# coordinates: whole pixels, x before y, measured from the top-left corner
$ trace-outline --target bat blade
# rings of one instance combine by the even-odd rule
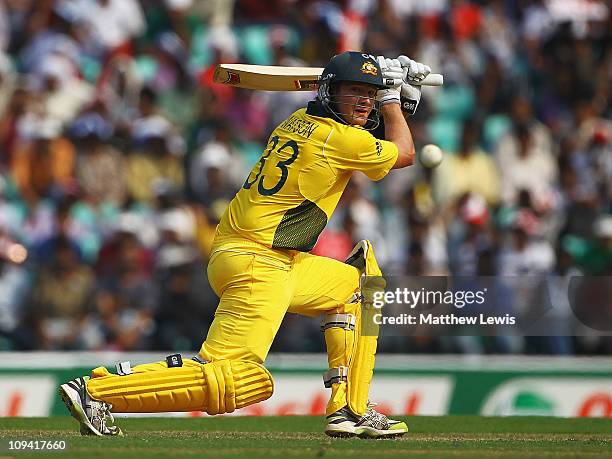
[[[214,73],[213,80],[217,83],[226,84],[242,88],[249,89],[275,91],[310,91],[317,90],[319,77],[324,69],[317,67],[294,67],[270,66],[243,64],[218,64]]]
[[[218,64],[215,70],[213,78],[214,82],[247,89],[273,91],[315,91],[318,87],[318,81],[323,69],[319,67],[299,67],[269,66],[246,64]],[[443,84],[443,77],[439,74],[430,74],[422,81],[420,85],[438,86]]]

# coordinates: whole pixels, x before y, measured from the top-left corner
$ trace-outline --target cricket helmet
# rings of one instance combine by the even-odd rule
[[[347,82],[367,84],[374,86],[378,89],[385,89],[389,87],[383,82],[382,73],[379,65],[374,57],[368,54],[354,51],[348,51],[334,56],[325,67],[319,80],[319,87],[317,96],[325,109],[333,115],[335,119],[344,124],[348,123],[341,117],[337,110],[338,101],[334,99],[335,88],[337,84]],[[378,102],[374,102],[374,107],[366,125],[366,129],[373,129],[378,125],[380,112],[379,106]]]

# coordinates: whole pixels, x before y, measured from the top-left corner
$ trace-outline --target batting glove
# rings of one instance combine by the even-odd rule
[[[402,110],[410,115],[414,115],[420,101],[421,95],[421,86],[410,84],[411,83],[420,83],[431,71],[430,67],[426,65],[413,60],[404,55],[400,55],[397,60],[400,62],[404,71],[403,77],[404,81],[401,86],[400,96],[400,101]]]
[[[377,99],[380,103],[381,106],[395,103],[400,104],[400,92],[405,72],[400,63],[397,59],[390,59],[378,55],[377,60],[381,69],[383,82],[390,87],[387,89],[379,90],[377,94]]]
[[[413,85],[406,83],[401,84],[400,98],[401,110],[411,115],[414,115],[420,101],[421,95],[421,86]]]
[[[407,83],[420,83],[425,77],[431,73],[431,68],[428,66],[419,62],[415,61],[404,55],[400,55],[397,59],[400,63],[402,67],[406,72],[404,79]]]

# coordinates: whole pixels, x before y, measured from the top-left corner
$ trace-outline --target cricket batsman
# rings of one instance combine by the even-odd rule
[[[377,182],[392,170],[413,164],[415,152],[412,136],[401,109],[414,114],[420,98],[420,88],[407,83],[423,80],[431,69],[402,55],[397,59],[377,58],[360,52],[346,52],[333,57],[323,71],[317,97],[277,126],[269,138],[267,146],[227,209],[218,226],[208,267],[208,278],[220,301],[212,324],[197,356],[189,359],[174,354],[159,362],[131,367],[127,361],[117,365],[117,375],[100,366],[89,375],[60,385],[60,395],[85,435],[122,435],[120,428],[114,425],[112,413],[140,412],[204,411],[211,415],[227,413],[270,398],[275,386],[264,362],[286,312],[312,316],[321,315],[329,366],[322,379],[332,393],[327,405],[325,433],[331,436],[390,437],[402,435],[409,430],[404,422],[392,420],[374,410],[368,399],[378,338],[377,333],[363,333],[362,289],[365,276],[382,276],[369,240],[358,243],[344,263],[309,253],[333,213],[350,178],[354,171],[361,171]],[[371,132],[383,117],[385,140],[374,137]]]

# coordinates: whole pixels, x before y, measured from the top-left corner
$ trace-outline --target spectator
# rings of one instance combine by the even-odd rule
[[[9,103],[16,86],[17,75],[9,58],[0,50],[0,119],[2,119],[9,105]]]
[[[128,51],[131,40],[141,35],[145,30],[144,14],[138,0],[98,0],[90,4],[81,3],[79,13],[83,21],[83,26],[89,35],[90,41],[98,46],[103,56],[123,51]]]
[[[500,273],[505,276],[515,276],[538,275],[549,274],[555,266],[555,255],[549,243],[537,237],[540,222],[532,212],[526,209],[523,209],[518,211],[514,218],[512,225],[512,230],[511,237],[501,256]]]
[[[141,117],[134,122],[132,137],[136,149],[127,157],[126,172],[126,184],[131,196],[136,200],[151,205],[154,198],[153,185],[156,180],[163,179],[170,180],[176,187],[184,187],[184,172],[179,156],[183,153],[180,141],[176,136],[170,123],[164,118],[156,114],[154,109],[155,95],[150,89],[146,88],[141,91]]]
[[[105,255],[100,262],[109,266],[106,257],[112,256],[112,267],[106,271],[105,275],[99,278],[97,287],[98,311],[101,317],[105,319],[106,327],[105,334],[112,337],[112,341],[108,344],[117,349],[126,351],[151,347],[155,325],[153,321],[154,314],[158,307],[159,295],[157,287],[152,281],[152,276],[147,259],[151,257],[134,234],[123,232],[118,235],[113,247],[107,246],[102,249]]]
[[[497,204],[500,196],[499,183],[499,174],[492,158],[478,147],[480,135],[479,125],[474,121],[467,121],[463,127],[460,149],[456,154],[446,156],[445,160],[436,170],[434,177],[434,184],[435,194],[441,205],[443,206],[467,193],[473,193],[483,196],[489,205],[493,206]]]
[[[481,253],[492,248],[492,242],[488,227],[490,218],[486,203],[482,196],[475,194],[461,196],[459,203],[458,217],[451,225],[449,229],[449,265],[451,274],[455,276],[476,276],[477,268]]]
[[[218,299],[205,279],[205,273],[201,268],[202,259],[197,258],[195,248],[187,244],[175,243],[168,242],[159,249],[157,259],[157,274],[161,288],[160,297],[160,306],[155,315],[155,322],[159,325],[156,331],[155,348],[161,350],[174,350],[195,349],[201,344],[203,332],[208,328],[212,320]]]
[[[11,168],[13,178],[22,198],[30,203],[45,198],[60,198],[74,183],[75,148],[71,142],[60,135],[59,125],[51,119],[30,122],[32,139],[15,152]]]
[[[23,308],[30,286],[30,281],[28,272],[22,264],[27,256],[27,251],[17,256],[11,247],[14,243],[8,235],[0,232],[0,339],[0,350],[9,350],[13,348],[21,348],[24,344],[20,338],[18,327],[23,317]]]
[[[212,204],[220,199],[229,201],[241,186],[248,171],[244,160],[236,147],[237,140],[232,134],[230,127],[223,123],[215,123],[211,126],[212,134],[211,139],[202,145],[201,149],[192,157],[189,167],[190,171],[189,181],[191,190],[195,199],[207,207],[212,208]],[[232,167],[228,167],[231,163]]]
[[[370,184],[365,181],[362,176],[355,175],[349,182],[332,219],[328,227],[332,230],[349,222],[351,230],[351,235],[354,239],[353,244],[367,236],[367,238],[372,240],[376,247],[377,260],[382,260],[381,264],[388,260],[388,248],[384,239],[382,229],[382,216],[379,209],[368,195],[371,190],[367,189]]]
[[[71,132],[76,142],[77,153],[76,170],[76,177],[87,200],[96,204],[110,204],[118,208],[122,207],[126,197],[126,188],[123,175],[124,166],[124,159],[120,153],[108,143],[113,133],[113,126],[100,113],[90,112],[82,115],[71,125]]]
[[[53,254],[41,268],[37,274],[28,308],[35,314],[41,318],[40,336],[38,336],[38,343],[41,349],[80,349],[82,340],[80,323],[86,315],[90,307],[95,279],[93,271],[79,260],[79,255],[70,241],[64,238],[59,238],[55,243]]]
[[[7,99],[6,105],[4,110],[0,111],[0,168],[3,170],[8,170],[12,164],[15,151],[18,147],[20,141],[19,134],[19,127],[21,119],[25,115],[30,98],[30,94],[23,88],[17,86],[11,91],[8,87],[7,78],[2,75],[0,84],[3,92]]]
[[[520,190],[527,190],[533,198],[552,195],[558,179],[557,166],[552,152],[548,149],[543,148],[531,132],[528,126],[521,124],[515,126],[513,132],[508,134],[500,141],[496,153],[496,158],[501,176],[501,198],[505,204],[512,205],[517,203],[518,194]]]

